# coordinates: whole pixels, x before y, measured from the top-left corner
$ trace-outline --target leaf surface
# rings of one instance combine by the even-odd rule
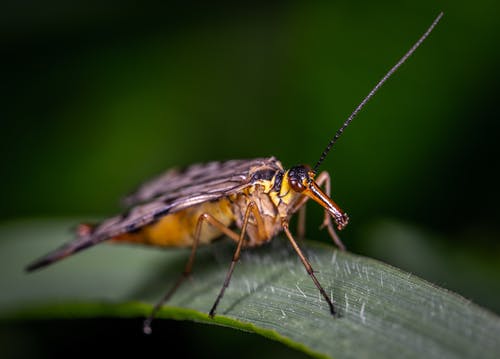
[[[160,311],[159,317],[210,323],[258,333],[319,357],[350,358],[496,358],[500,352],[500,321],[498,317],[455,294],[431,284],[417,277],[375,260],[336,250],[331,246],[305,241],[300,243],[326,291],[331,295],[340,314],[339,318],[331,317],[327,306],[297,257],[284,238],[278,237],[267,246],[245,250],[214,319],[209,319],[207,315],[222,285],[234,248],[234,243],[224,241],[199,249],[193,275]],[[27,274],[23,269],[29,262],[71,239],[70,227],[77,221],[21,221],[0,226],[0,318],[74,318],[107,316],[130,317],[145,316],[179,275],[189,254],[188,250],[160,250],[152,248],[106,244],[99,245],[38,272]]]

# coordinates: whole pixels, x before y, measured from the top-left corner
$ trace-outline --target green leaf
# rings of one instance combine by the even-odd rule
[[[207,314],[223,282],[234,248],[232,243],[222,241],[199,250],[192,279],[184,284],[159,313],[159,317],[215,324],[257,333],[319,357],[350,358],[368,357],[373,358],[495,358],[500,352],[500,321],[498,317],[455,294],[435,286],[410,274],[374,260],[335,250],[331,246],[305,241],[301,244],[317,273],[318,279],[333,298],[341,317],[334,318],[298,259],[284,238],[277,238],[269,245],[245,251],[214,319],[209,319]],[[188,256],[188,250],[160,250],[151,248],[104,244],[80,253],[44,270],[31,274],[24,273],[23,268],[29,262],[71,238],[69,221],[25,221],[0,226],[0,318],[76,318],[100,316],[134,317],[147,315],[156,302],[177,278]]]

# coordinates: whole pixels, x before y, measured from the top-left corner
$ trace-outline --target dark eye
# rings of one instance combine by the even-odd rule
[[[297,192],[302,192],[305,190],[305,186],[300,181],[295,178],[289,178],[289,183],[292,189]]]
[[[298,192],[302,192],[306,189],[306,185],[303,184],[307,182],[308,176],[307,169],[304,165],[300,165],[298,166],[292,167],[288,172],[288,180],[289,184],[294,191]]]

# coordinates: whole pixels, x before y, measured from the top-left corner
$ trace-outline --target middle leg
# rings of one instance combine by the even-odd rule
[[[234,240],[239,240],[240,236],[211,215],[207,213],[203,213],[198,219],[192,244],[190,256],[181,275],[175,283],[159,302],[154,307],[150,314],[143,324],[143,331],[146,335],[152,333],[151,324],[157,313],[163,305],[164,303],[168,301],[181,285],[191,274],[198,246],[200,239],[202,226],[206,222],[219,230]]]
[[[237,247],[235,251],[228,271],[226,275],[225,280],[221,289],[209,313],[209,317],[213,318],[215,314],[218,305],[223,296],[225,291],[228,286],[234,270],[236,263],[240,260],[241,251],[250,215],[253,214],[257,225],[259,236],[265,236],[265,230],[262,218],[260,213],[255,202],[251,201],[248,205],[245,214],[241,231],[239,237]]]

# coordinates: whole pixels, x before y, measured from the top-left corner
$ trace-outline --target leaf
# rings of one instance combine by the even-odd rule
[[[284,238],[277,238],[269,245],[245,251],[214,319],[209,319],[207,314],[223,282],[234,248],[232,243],[222,241],[199,250],[192,279],[183,285],[168,304],[159,312],[159,317],[216,324],[257,333],[319,357],[350,358],[466,358],[495,358],[500,352],[500,321],[498,317],[455,294],[435,286],[410,274],[374,260],[335,250],[331,246],[305,241],[301,244],[317,273],[317,277],[334,300],[341,317],[334,318],[298,259]],[[0,317],[12,319],[17,318],[89,317],[100,316],[134,317],[148,315],[152,307],[179,275],[188,256],[188,250],[160,250],[151,248],[104,244],[80,253],[44,270],[31,274],[25,274],[22,268],[32,260],[71,238],[68,228],[75,222],[59,221],[26,221],[2,225],[0,229],[0,291]]]

